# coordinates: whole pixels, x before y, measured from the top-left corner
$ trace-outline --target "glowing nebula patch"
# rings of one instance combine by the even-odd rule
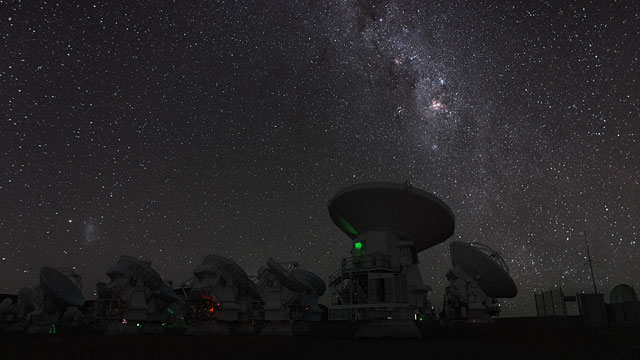
[[[447,104],[440,100],[432,100],[431,104],[429,107],[430,110],[440,112],[448,112],[448,108]]]

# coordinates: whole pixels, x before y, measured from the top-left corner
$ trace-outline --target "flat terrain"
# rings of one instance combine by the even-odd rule
[[[0,334],[0,359],[143,359],[230,358],[288,359],[293,357],[327,359],[355,358],[360,359],[388,358],[394,360],[399,356],[417,356],[422,359],[640,359],[640,328],[613,328],[596,330],[559,328],[519,328],[512,324],[485,328],[464,328],[441,330],[425,330],[424,339],[348,339],[329,328],[318,331],[312,336],[217,336],[151,335],[109,336],[92,333],[65,333],[62,329],[53,335]]]

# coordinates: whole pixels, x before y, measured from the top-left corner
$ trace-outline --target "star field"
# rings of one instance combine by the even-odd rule
[[[90,295],[109,267],[122,254],[148,259],[162,276],[180,285],[208,253],[229,256],[252,274],[271,257],[283,261],[294,260],[326,279],[349,253],[350,241],[329,219],[326,203],[340,188],[366,181],[409,182],[444,199],[456,215],[456,231],[451,240],[481,241],[502,253],[519,288],[519,296],[503,303],[504,315],[534,315],[533,292],[559,285],[568,293],[591,289],[583,231],[590,244],[597,286],[606,293],[620,282],[640,287],[640,99],[640,6],[633,1],[487,2],[356,1],[236,2],[232,1],[89,3],[0,1],[0,292],[16,293],[21,286],[34,286],[40,266],[72,266],[83,276],[84,292]],[[430,299],[440,307],[450,261],[447,241],[418,255],[423,278],[435,290]]]

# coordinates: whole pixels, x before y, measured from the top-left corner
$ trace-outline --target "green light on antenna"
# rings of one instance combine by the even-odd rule
[[[137,323],[136,325],[137,327],[141,327],[141,323]]]
[[[342,217],[339,217],[339,221],[342,228],[346,231],[354,235],[358,235],[358,233],[354,227]]]
[[[164,327],[168,324],[165,322],[163,322],[162,325]]]
[[[354,245],[355,249],[359,250],[362,249],[363,245],[362,242],[356,242]]]
[[[167,312],[168,312],[172,315],[176,314],[175,313],[171,308],[167,308]]]

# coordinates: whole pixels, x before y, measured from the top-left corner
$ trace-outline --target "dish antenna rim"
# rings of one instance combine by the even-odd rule
[[[485,244],[477,242],[470,243],[458,241],[454,241],[449,244],[452,264],[453,267],[458,266],[468,275],[477,281],[480,288],[484,291],[486,295],[495,298],[514,298],[517,294],[517,287],[513,279],[509,273],[509,270],[499,253]]]
[[[374,182],[368,182],[351,185],[336,193],[328,202],[328,207],[331,219],[351,240],[368,231],[383,229],[394,232],[413,241],[415,249],[419,252],[444,242],[453,235],[455,228],[455,217],[452,211],[446,203],[435,195],[414,187],[410,183]]]
[[[47,298],[56,304],[64,306],[74,306],[79,307],[84,305],[85,301],[84,296],[78,286],[62,272],[51,267],[45,266],[40,269],[39,279],[40,277],[40,286],[47,296]]]

